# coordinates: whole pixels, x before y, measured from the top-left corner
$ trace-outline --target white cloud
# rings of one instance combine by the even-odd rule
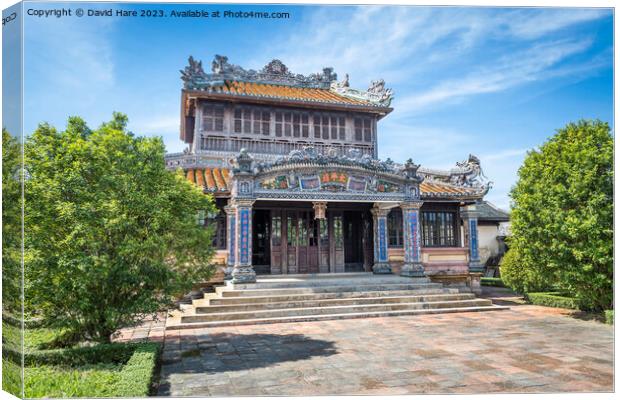
[[[439,103],[451,103],[458,102],[469,96],[500,91],[532,81],[544,79],[555,74],[562,74],[562,68],[556,71],[550,70],[570,56],[583,52],[591,46],[591,39],[574,41],[555,41],[539,44],[527,49],[501,58],[490,65],[483,65],[461,78],[454,78],[443,81],[427,90],[409,95],[394,101],[401,110],[412,110],[412,112],[418,112]],[[566,68],[573,69],[573,65]]]
[[[529,39],[537,38],[549,33],[563,29],[576,24],[587,22],[611,15],[609,9],[574,9],[569,8],[559,9],[543,9],[545,8],[534,11],[530,10],[523,10],[517,11],[508,26],[509,31],[512,35]]]

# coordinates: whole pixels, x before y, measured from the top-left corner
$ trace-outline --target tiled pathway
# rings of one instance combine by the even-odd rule
[[[178,396],[294,395],[365,394],[385,395],[394,394],[451,393],[613,391],[613,327],[594,321],[584,321],[566,316],[565,310],[526,305],[516,305],[508,311],[326,321],[170,331],[166,332],[159,395]]]

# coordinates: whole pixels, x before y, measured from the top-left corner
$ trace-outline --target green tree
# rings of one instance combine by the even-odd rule
[[[2,298],[4,310],[14,316],[21,315],[21,281],[22,215],[21,208],[23,203],[21,196],[21,147],[17,139],[3,129],[2,134],[2,244],[3,248],[2,255],[2,283],[3,287]]]
[[[213,199],[183,177],[182,173],[166,171],[164,160],[165,149],[161,138],[136,137],[126,130],[127,117],[115,112],[113,120],[94,130],[89,129],[81,118],[71,117],[65,131],[60,132],[47,124],[41,124],[27,142],[25,148],[25,162],[30,175],[26,182],[25,212],[27,257],[26,272],[26,303],[29,311],[39,313],[54,325],[68,327],[75,340],[109,341],[112,333],[121,327],[133,324],[171,304],[175,297],[191,289],[192,284],[209,278],[213,267],[209,264],[213,253],[211,244],[212,230],[197,224],[197,214],[202,210],[210,212],[214,211]]]
[[[584,307],[597,310],[611,308],[613,300],[613,141],[608,124],[600,121],[582,121],[571,123],[561,129],[538,150],[530,151],[520,169],[518,182],[511,192],[512,202],[512,235],[509,253],[514,253],[502,269],[502,276],[507,276],[512,287],[520,287],[530,291],[552,284],[567,291],[578,298]],[[519,267],[524,271],[510,271]]]

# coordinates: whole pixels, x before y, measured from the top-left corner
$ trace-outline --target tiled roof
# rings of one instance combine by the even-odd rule
[[[362,106],[375,108],[380,107],[369,102],[355,99],[338,94],[328,89],[301,87],[262,83],[226,80],[223,85],[216,86],[212,86],[205,92],[212,93],[248,97],[248,96],[269,99],[280,99],[316,103],[324,103],[342,105]]]
[[[458,187],[448,184],[444,183],[425,180],[420,185],[421,197],[431,197],[460,196],[458,195],[467,196],[471,196],[479,194],[479,190],[476,188]]]
[[[478,218],[479,220],[499,222],[504,221],[510,221],[510,215],[506,212],[498,208],[494,204],[484,201],[481,203],[476,205],[476,209],[478,213]]]
[[[229,170],[225,168],[199,168],[195,169],[188,169],[186,172],[186,177],[190,182],[194,183],[203,188],[204,191],[215,193],[219,192],[222,193],[229,192]]]

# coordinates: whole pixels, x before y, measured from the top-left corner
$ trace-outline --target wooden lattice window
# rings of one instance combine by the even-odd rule
[[[211,132],[215,131],[218,132],[222,132],[223,130],[224,109],[223,105],[211,104],[207,104],[203,107],[202,120],[202,127],[204,131]]]
[[[457,247],[457,234],[456,236],[457,227],[456,220],[457,220],[455,212],[432,211],[424,211],[422,214],[422,229],[423,245],[426,247]]]
[[[241,133],[270,135],[270,122],[271,116],[269,111],[258,108],[236,107],[234,113],[234,133]]]
[[[389,212],[387,219],[388,233],[388,246],[397,248],[403,246],[403,230],[402,209],[394,209]]]
[[[355,141],[362,141],[371,142],[372,140],[373,127],[373,123],[372,119],[368,118],[354,118]]]

